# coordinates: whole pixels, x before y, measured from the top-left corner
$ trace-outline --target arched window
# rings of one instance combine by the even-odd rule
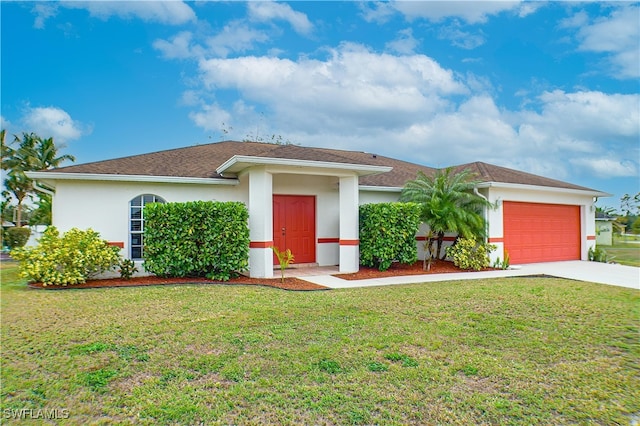
[[[165,200],[158,196],[151,194],[145,194],[136,197],[130,201],[130,258],[136,260],[143,259],[144,254],[143,249],[144,245],[143,241],[144,223],[144,205],[151,203],[165,203]]]

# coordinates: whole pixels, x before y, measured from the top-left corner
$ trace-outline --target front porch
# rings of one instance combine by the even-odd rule
[[[289,266],[289,268],[285,269],[285,278],[298,278],[312,276],[331,275],[340,274],[339,266],[319,266],[316,264],[304,264],[296,265],[294,264]],[[280,277],[281,272],[279,266],[274,266],[273,273],[274,278]]]

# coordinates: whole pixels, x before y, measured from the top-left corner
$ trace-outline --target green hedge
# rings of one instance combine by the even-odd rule
[[[393,261],[410,264],[417,261],[417,249],[415,237],[419,229],[421,209],[420,205],[416,203],[380,203],[376,204],[367,204],[360,206],[359,214],[360,230],[360,261],[363,266],[376,267],[380,270],[385,270],[389,268]]]
[[[146,270],[160,276],[183,277],[205,277],[217,280],[228,280],[238,271],[246,270],[248,264],[249,246],[248,211],[245,205],[239,202],[214,202],[197,201],[184,203],[148,204],[144,210],[145,223],[144,232],[144,266]]]

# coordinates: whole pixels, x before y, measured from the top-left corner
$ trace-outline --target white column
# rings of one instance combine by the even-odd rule
[[[339,188],[340,228],[339,243],[340,255],[339,272],[344,273],[358,272],[359,268],[359,213],[358,209],[359,203],[358,177],[354,175],[349,177],[341,177],[339,180]]]
[[[272,175],[263,168],[257,168],[249,170],[249,214],[250,244],[249,259],[250,277],[263,278],[273,278],[273,253],[271,247],[273,244],[273,232],[272,179]]]
[[[588,260],[588,253],[590,249],[596,249],[596,238],[597,234],[596,229],[595,215],[596,207],[594,203],[592,203],[580,206],[581,220],[581,260]]]

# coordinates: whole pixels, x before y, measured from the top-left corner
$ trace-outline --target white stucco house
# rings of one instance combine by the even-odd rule
[[[597,211],[595,219],[596,223],[596,245],[604,245],[611,246],[613,243],[613,223],[616,218],[603,213]]]
[[[397,201],[404,183],[415,178],[419,170],[428,174],[434,172],[433,168],[364,152],[247,142],[226,141],[65,167],[27,174],[32,178],[53,189],[53,223],[62,233],[72,228],[92,228],[113,244],[122,248],[125,257],[140,261],[144,258],[144,227],[143,206],[150,202],[179,202],[199,200],[242,201],[249,209],[250,247],[250,276],[255,277],[273,277],[274,260],[271,245],[292,249],[298,263],[339,266],[340,272],[355,272],[359,267],[358,205],[368,203]],[[510,254],[512,264],[559,260],[586,259],[589,248],[595,245],[595,199],[609,194],[568,183],[484,163],[477,163],[456,166],[473,171],[482,182],[475,190],[497,206],[487,212],[489,242],[498,246],[493,258],[504,258],[505,249]]]

